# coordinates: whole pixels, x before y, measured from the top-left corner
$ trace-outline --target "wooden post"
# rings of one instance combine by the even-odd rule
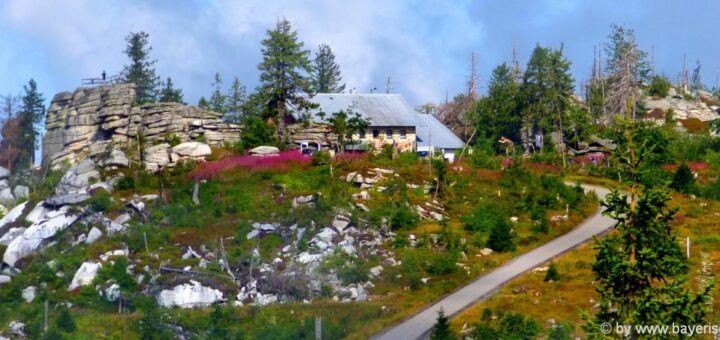
[[[690,258],[690,239],[688,236],[686,239],[686,252],[687,258]]]
[[[322,320],[319,316],[315,318],[315,339],[317,340],[321,340],[322,338]]]
[[[47,333],[48,329],[48,300],[45,300],[44,305],[44,325],[43,330],[44,328],[44,333]]]
[[[149,249],[146,235],[146,232],[143,232],[144,243],[145,247],[147,253],[149,253]]]

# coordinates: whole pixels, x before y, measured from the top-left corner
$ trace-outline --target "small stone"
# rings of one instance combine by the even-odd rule
[[[87,244],[91,244],[95,242],[103,236],[102,231],[95,227],[93,227],[88,233],[85,242]]]
[[[37,293],[37,287],[33,286],[29,286],[22,290],[22,297],[27,303],[31,303],[35,298]]]

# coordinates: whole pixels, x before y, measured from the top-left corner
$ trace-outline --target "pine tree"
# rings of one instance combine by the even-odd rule
[[[444,310],[440,309],[434,325],[431,332],[430,339],[435,340],[442,340],[457,339],[457,337],[450,328],[449,320],[447,316],[445,315]]]
[[[246,87],[240,82],[239,78],[235,77],[231,85],[229,92],[227,96],[225,112],[226,112],[225,119],[231,123],[240,123],[241,117],[244,116],[246,110],[245,108],[247,100]]]
[[[315,55],[314,64],[315,70],[313,80],[313,87],[316,93],[339,93],[343,92],[345,88],[345,84],[340,84],[342,79],[339,65],[335,61],[335,56],[329,45],[323,44],[318,46],[318,50]]]
[[[714,283],[702,288],[698,294],[692,294],[687,287],[688,262],[680,248],[679,243],[670,223],[678,209],[668,205],[671,198],[667,189],[641,186],[639,180],[641,165],[653,151],[653,147],[643,142],[639,148],[635,147],[636,125],[620,119],[619,124],[625,128],[626,145],[618,148],[617,158],[628,174],[625,178],[629,189],[629,195],[616,190],[611,193],[603,204],[606,208],[604,214],[618,221],[615,232],[596,241],[595,247],[598,251],[593,268],[600,307],[594,318],[584,311],[585,329],[591,336],[601,336],[599,325],[603,323],[633,325],[691,325],[704,323],[707,311],[705,303],[710,296],[710,291]],[[638,334],[627,334],[634,338]]]
[[[499,252],[511,251],[516,249],[516,246],[514,242],[515,237],[512,231],[511,226],[506,219],[502,219],[497,222],[493,227],[490,232],[487,242],[487,247]]]
[[[31,78],[27,86],[24,86],[24,94],[22,97],[21,111],[18,115],[20,130],[18,144],[21,148],[20,153],[15,164],[16,168],[28,168],[34,164],[35,158],[35,152],[39,147],[39,139],[38,137],[40,133],[38,125],[43,121],[45,115],[44,96],[38,91],[36,82]]]
[[[150,59],[151,48],[148,41],[149,34],[145,32],[131,33],[126,38],[127,45],[124,53],[130,58],[130,64],[125,66],[123,72],[125,82],[136,84],[136,104],[142,104],[155,102],[157,89],[159,78],[155,73],[154,64],[158,61]]]
[[[176,103],[185,104],[183,100],[183,94],[181,89],[175,89],[172,80],[169,76],[164,83],[163,81],[162,88],[159,94],[159,102],[164,103]]]
[[[222,83],[220,75],[216,71],[212,85],[212,92],[209,101],[209,106],[210,110],[221,113],[224,113],[226,108],[226,96],[222,92]]]
[[[262,41],[262,47],[263,61],[259,64],[261,87],[260,85],[261,96],[266,100],[264,116],[275,121],[280,141],[285,138],[285,129],[290,109],[304,111],[314,106],[309,100],[312,96],[311,81],[308,76],[312,73],[313,68],[308,58],[310,52],[303,49],[303,43],[298,41],[297,32],[293,30],[289,21],[283,19],[278,22],[274,30],[267,30],[267,38]]]

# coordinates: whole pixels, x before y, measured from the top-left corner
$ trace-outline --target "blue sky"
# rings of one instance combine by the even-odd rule
[[[213,73],[219,71],[227,86],[235,75],[251,89],[257,85],[260,42],[278,19],[283,17],[291,21],[308,48],[314,51],[319,43],[328,43],[335,52],[348,87],[367,93],[373,86],[383,90],[387,76],[392,77],[395,91],[404,95],[411,104],[443,101],[447,90],[450,96],[463,91],[469,73],[471,52],[477,52],[481,92],[493,67],[510,60],[512,41],[516,41],[521,62],[525,63],[536,43],[556,47],[563,45],[576,80],[588,79],[592,62],[593,46],[603,44],[613,23],[635,29],[640,46],[648,52],[654,48],[656,71],[676,80],[685,53],[690,69],[699,59],[703,66],[702,79],[708,86],[714,86],[720,70],[720,48],[717,24],[720,1],[704,0],[682,1],[643,0],[623,1],[344,1],[317,0],[301,1],[96,1],[88,0],[66,1],[0,0],[0,93],[19,93],[30,78],[35,78],[48,100],[57,92],[74,90],[82,78],[97,76],[105,69],[110,75],[120,72],[127,58],[123,54],[125,36],[132,30],[149,32],[158,74],[163,77],[171,76],[176,84],[184,90],[186,102],[195,103],[200,96],[209,94]]]

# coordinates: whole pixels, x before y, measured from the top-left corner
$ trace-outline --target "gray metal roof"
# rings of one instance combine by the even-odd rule
[[[430,114],[415,113],[417,122],[416,126],[417,146],[429,146],[431,145],[436,148],[453,149],[458,149],[464,147],[464,142],[458,137],[448,128],[434,116]]]
[[[332,114],[342,110],[348,112],[356,112],[370,121],[371,126],[388,126],[411,127],[416,125],[415,110],[398,94],[349,94],[321,93],[314,96],[310,101],[319,105],[319,107],[309,112],[312,116],[313,121],[317,122],[326,121]],[[299,112],[292,112],[296,120],[301,118]],[[325,112],[325,117],[324,121],[317,115],[320,112]]]

